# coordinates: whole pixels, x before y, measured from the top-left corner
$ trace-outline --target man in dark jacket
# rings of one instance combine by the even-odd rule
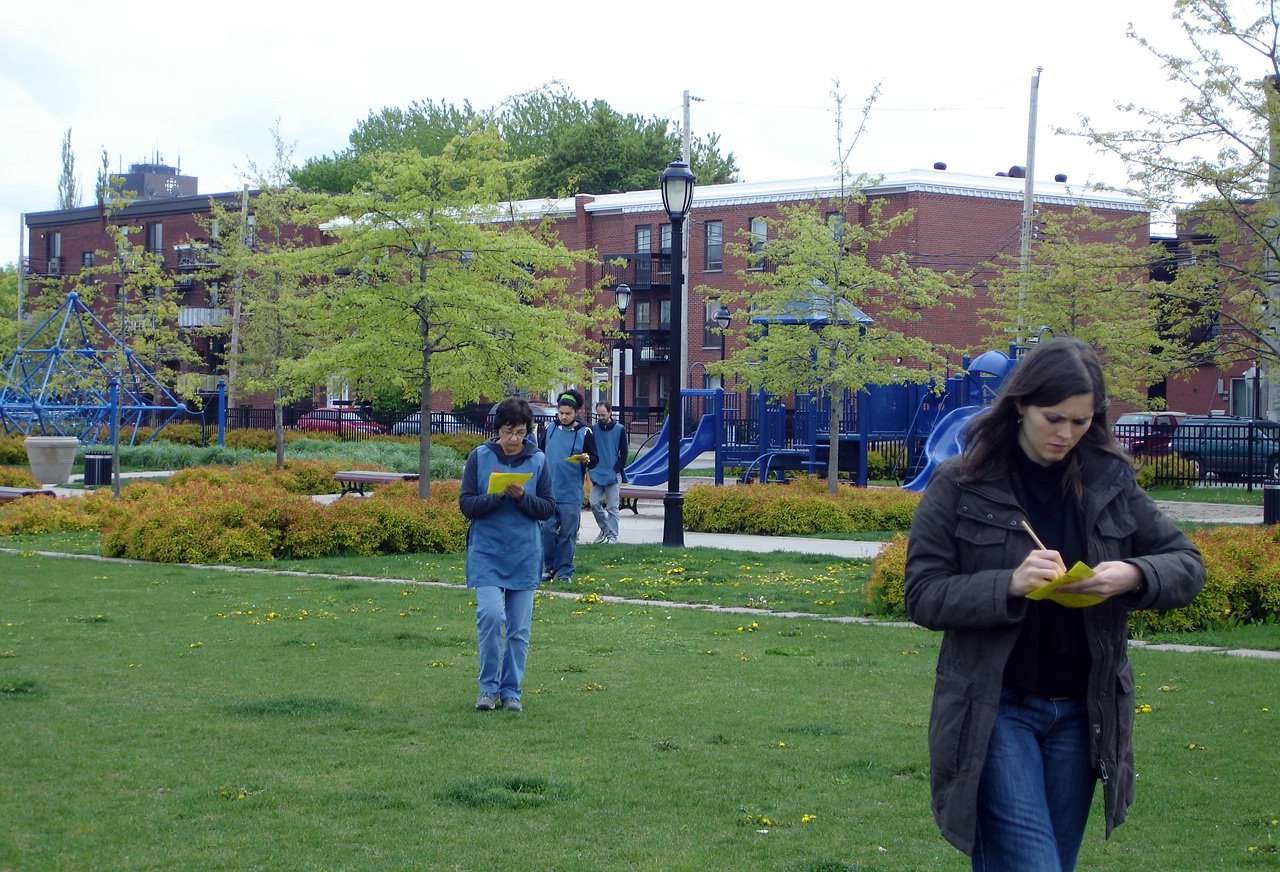
[[[556,507],[554,516],[544,522],[542,529],[545,569],[542,580],[549,581],[554,577],[559,582],[572,584],[577,535],[580,527],[585,472],[595,467],[599,460],[592,430],[577,420],[577,413],[582,405],[581,395],[571,390],[562,394],[557,401],[557,420],[540,435],[539,446],[545,454],[550,470]]]
[[[591,490],[589,500],[590,508],[600,530],[594,544],[616,544],[618,540],[619,522],[620,487],[625,481],[625,468],[629,451],[628,436],[620,421],[614,421],[609,403],[599,402],[596,406],[596,427],[592,430],[601,462],[590,470]]]

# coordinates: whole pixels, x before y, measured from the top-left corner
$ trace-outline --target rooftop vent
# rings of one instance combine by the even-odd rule
[[[947,163],[940,161],[933,163],[933,169],[936,170],[943,171],[947,170]]]
[[[1067,174],[1063,173],[1059,173],[1054,176],[1054,181],[1059,183],[1063,183],[1067,182],[1068,178]]]
[[[1015,165],[1010,167],[1007,173],[1007,176],[1013,178],[1025,178],[1026,174],[1024,166]]]

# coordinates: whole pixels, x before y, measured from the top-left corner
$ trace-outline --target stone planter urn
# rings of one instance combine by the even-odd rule
[[[76,437],[63,437],[34,436],[23,439],[33,477],[43,485],[64,485],[68,482],[80,442]]]

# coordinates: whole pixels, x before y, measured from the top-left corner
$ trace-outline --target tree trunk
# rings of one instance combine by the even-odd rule
[[[838,394],[833,390],[829,390],[830,403],[829,422],[829,455],[827,472],[828,484],[828,493],[833,494],[837,493],[838,481],[840,435],[841,405],[840,401],[842,392]]]
[[[275,392],[273,407],[274,415],[274,427],[276,458],[276,469],[283,469],[285,464],[285,447],[284,424],[282,392],[278,387]]]
[[[419,449],[419,497],[424,500],[428,499],[430,494],[430,460],[431,434],[430,407],[432,390],[431,385],[430,364],[431,350],[423,341],[420,394]],[[425,334],[426,325],[422,327]]]

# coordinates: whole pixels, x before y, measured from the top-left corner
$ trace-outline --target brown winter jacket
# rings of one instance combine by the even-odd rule
[[[929,735],[933,815],[945,839],[971,855],[976,831],[977,791],[998,706],[1004,668],[1027,610],[1026,599],[1007,596],[1012,572],[1035,546],[1019,523],[1025,518],[1008,480],[966,484],[958,483],[959,461],[950,461],[936,472],[915,514],[909,540],[905,582],[906,609],[912,621],[945,632],[938,659]],[[1093,766],[1103,783],[1107,835],[1124,820],[1133,796],[1135,778],[1131,740],[1134,711],[1134,679],[1127,655],[1127,614],[1134,609],[1169,609],[1190,603],[1205,581],[1201,554],[1138,487],[1130,466],[1118,457],[1081,445],[1085,490],[1083,505],[1088,565],[1121,558],[1140,568],[1145,582],[1137,590],[1084,610],[1084,623],[1091,659],[1087,698]]]

